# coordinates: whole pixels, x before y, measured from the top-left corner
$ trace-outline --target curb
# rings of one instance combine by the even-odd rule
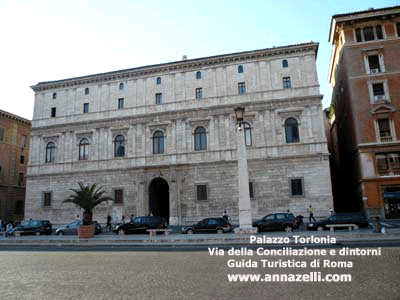
[[[302,245],[332,245],[329,243],[314,244],[308,243],[295,243],[292,236],[289,243],[281,244],[250,243],[249,236],[237,237],[201,238],[193,238],[189,239],[185,238],[174,238],[171,236],[168,238],[156,238],[134,239],[92,239],[82,239],[77,238],[69,239],[49,239],[43,240],[11,239],[0,240],[0,249],[2,245],[8,246],[13,245],[49,245],[66,246],[70,245],[77,246],[96,246],[129,245],[163,245],[167,246],[200,245],[207,245],[211,244],[220,245],[230,244],[262,246]],[[336,243],[361,241],[366,242],[393,241],[400,241],[400,234],[377,234],[369,233],[371,234],[331,235],[315,236],[318,237],[325,237],[329,236],[336,239]]]

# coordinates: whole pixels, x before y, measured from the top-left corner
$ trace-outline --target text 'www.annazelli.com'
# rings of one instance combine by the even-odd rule
[[[299,274],[264,274],[266,275],[258,274],[227,274],[229,282],[351,282],[352,278],[351,274],[330,274],[322,275],[321,272],[309,272],[311,273]]]

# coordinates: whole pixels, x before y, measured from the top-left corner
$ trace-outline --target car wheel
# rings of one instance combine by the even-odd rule
[[[287,232],[292,232],[293,230],[292,226],[287,225],[284,227],[284,231]]]
[[[40,232],[36,232],[36,236],[40,236],[42,234]]]
[[[123,229],[119,229],[118,231],[118,235],[125,235],[125,230]]]
[[[59,236],[63,236],[64,234],[64,232],[62,231],[60,231],[56,234]]]
[[[223,229],[219,228],[217,230],[217,234],[223,234],[224,233]]]
[[[359,228],[358,224],[357,226],[356,224],[353,228],[354,230],[358,230]]]
[[[189,229],[185,232],[188,234],[192,234],[195,232],[191,229]]]
[[[317,229],[317,231],[323,231],[324,230],[323,226],[319,226],[315,229]]]

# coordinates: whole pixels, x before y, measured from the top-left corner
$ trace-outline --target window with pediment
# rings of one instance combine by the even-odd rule
[[[114,140],[114,157],[124,157],[125,155],[125,137],[122,135],[117,135]]]
[[[206,129],[203,127],[197,127],[194,132],[194,136],[195,150],[197,151],[206,150],[207,148],[207,136]]]
[[[299,138],[299,132],[298,123],[296,119],[292,117],[286,119],[284,124],[285,130],[286,143],[298,143],[300,139]]]
[[[251,146],[252,144],[252,129],[250,124],[246,122],[243,122],[244,133],[245,139],[245,145],[247,146]]]
[[[164,135],[162,131],[155,131],[153,135],[153,154],[163,154],[164,152]]]
[[[79,143],[79,160],[88,160],[89,152],[89,140],[86,138],[82,138]]]
[[[45,161],[46,163],[55,162],[56,154],[56,146],[54,142],[48,142],[46,146],[46,154]]]

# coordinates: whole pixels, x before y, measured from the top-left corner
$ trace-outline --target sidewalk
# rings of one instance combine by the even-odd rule
[[[134,234],[121,236],[111,233],[104,233],[96,236],[90,239],[79,239],[76,235],[66,236],[58,236],[54,235],[46,236],[40,236],[0,237],[0,245],[27,245],[33,245],[38,244],[43,245],[47,244],[56,245],[110,245],[125,244],[138,245],[149,244],[153,245],[157,244],[170,245],[205,244],[221,245],[226,244],[250,245],[250,235],[238,235],[233,233],[221,234],[194,234],[190,235],[178,233],[174,233],[168,236],[162,235],[152,236],[141,234]],[[333,232],[327,231],[295,231],[291,233],[281,232],[268,232],[258,233],[254,236],[260,237],[264,236],[269,237],[290,237],[290,244],[294,243],[293,236],[308,237],[335,237],[337,243],[348,241],[380,241],[384,240],[391,241],[400,241],[400,228],[390,228],[386,234],[372,233],[372,229],[363,229],[352,231],[342,230]]]

